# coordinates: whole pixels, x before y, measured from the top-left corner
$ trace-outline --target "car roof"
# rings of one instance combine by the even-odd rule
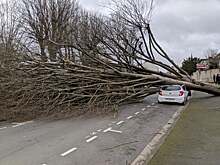
[[[181,87],[185,85],[180,85],[176,84],[178,85],[164,85],[160,87],[174,86],[180,86]]]

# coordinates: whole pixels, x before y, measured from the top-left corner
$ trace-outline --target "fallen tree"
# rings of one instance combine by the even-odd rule
[[[147,96],[158,92],[158,87],[165,84],[184,84],[190,89],[209,93],[215,95],[220,95],[220,89],[208,84],[198,82],[194,80],[172,60],[159,44],[153,34],[150,27],[150,17],[153,5],[153,1],[147,4],[143,1],[139,0],[126,0],[118,2],[113,2],[113,10],[110,17],[105,18],[98,16],[91,16],[89,22],[79,25],[84,29],[89,29],[89,33],[82,37],[77,33],[73,35],[71,41],[67,40],[61,42],[50,39],[46,40],[57,49],[69,49],[74,50],[74,58],[59,58],[54,62],[45,62],[33,58],[18,64],[12,68],[6,68],[1,66],[0,78],[1,88],[1,109],[19,109],[27,107],[32,107],[36,111],[41,113],[52,114],[56,111],[62,111],[80,109],[86,111],[89,109],[98,108],[110,109],[108,107],[116,107],[124,103],[141,101]],[[158,69],[153,69],[152,66],[157,66]]]

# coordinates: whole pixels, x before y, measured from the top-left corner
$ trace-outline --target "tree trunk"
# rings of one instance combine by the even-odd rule
[[[215,86],[209,84],[193,81],[195,82],[190,82],[178,80],[167,78],[165,78],[161,77],[161,78],[164,82],[164,84],[181,84],[179,85],[183,84],[186,85],[187,88],[191,90],[194,90],[203,92],[215,95],[216,96],[220,96],[220,88],[218,88]]]

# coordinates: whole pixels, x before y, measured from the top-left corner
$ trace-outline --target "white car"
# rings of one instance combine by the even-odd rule
[[[164,85],[166,86],[162,86],[160,89],[158,97],[158,103],[170,102],[171,103],[178,103],[183,105],[187,102],[188,98],[188,96],[191,96],[191,92],[186,89],[185,85]]]

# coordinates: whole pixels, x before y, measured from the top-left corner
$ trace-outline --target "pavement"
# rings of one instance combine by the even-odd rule
[[[169,120],[179,109],[182,106],[176,105],[158,105],[157,102],[156,95],[146,98],[143,103],[131,104],[122,106],[116,116],[111,114],[109,115],[93,117],[87,117],[83,116],[76,118],[57,120],[43,120],[29,121],[21,123],[0,123],[0,165],[124,165],[129,164],[141,153],[144,148]]]
[[[180,118],[175,127],[169,135],[164,143],[156,154],[153,158],[147,165],[219,165],[220,163],[220,97],[214,97],[210,95],[198,92],[194,92],[192,98],[188,107],[183,113]]]

